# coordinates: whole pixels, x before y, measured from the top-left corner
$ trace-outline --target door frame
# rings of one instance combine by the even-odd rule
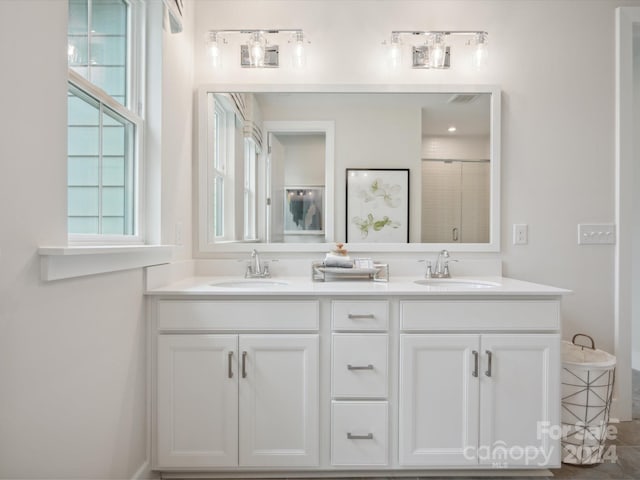
[[[617,357],[617,385],[613,406],[613,416],[623,421],[631,420],[632,400],[631,349],[632,321],[632,303],[634,288],[632,263],[633,253],[633,183],[634,141],[633,136],[634,126],[633,103],[634,88],[633,83],[633,32],[634,26],[640,26],[640,7],[617,7],[616,12],[616,43],[615,66],[616,70],[615,151],[615,206],[617,238],[615,253],[614,308],[615,330],[615,353]]]
[[[334,191],[335,177],[334,173],[335,157],[335,121],[263,121],[263,131],[266,138],[269,139],[271,134],[285,134],[289,133],[306,134],[316,134],[321,133],[325,135],[325,170],[324,217],[325,232],[324,234],[325,242],[331,242],[334,238],[335,213],[334,210]],[[267,211],[269,206],[267,205],[266,198],[272,196],[272,192],[268,191],[261,200],[258,207],[263,209],[265,221],[265,234],[269,229],[270,216]],[[265,178],[270,176],[270,172],[265,172]],[[269,151],[265,154],[270,155]]]

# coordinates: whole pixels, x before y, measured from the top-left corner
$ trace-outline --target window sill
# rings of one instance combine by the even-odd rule
[[[171,261],[173,248],[169,245],[124,245],[122,246],[82,246],[42,247],[38,248],[41,266],[41,280],[50,281],[138,268],[167,263]]]

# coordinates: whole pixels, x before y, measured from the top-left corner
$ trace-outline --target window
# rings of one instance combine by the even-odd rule
[[[222,242],[251,239],[255,239],[256,183],[256,148],[254,142],[245,138],[244,123],[240,115],[229,98],[222,96],[212,96],[210,100],[213,106],[210,111],[209,131],[207,141],[210,163],[208,169],[211,188],[211,198],[207,210],[211,212],[209,234],[209,239],[214,242]]]
[[[225,236],[225,216],[224,212],[225,202],[225,186],[231,183],[228,173],[228,135],[228,126],[230,114],[218,102],[214,111],[213,126],[214,131],[213,154],[214,197],[214,234],[216,239],[223,239]]]
[[[68,168],[67,183],[68,205],[68,231],[71,243],[87,241],[140,243],[142,239],[141,224],[141,141],[144,124],[138,113],[141,95],[137,80],[141,56],[138,49],[142,42],[133,32],[143,32],[143,28],[134,28],[142,20],[141,4],[132,0],[69,0],[68,45],[69,77],[68,102]]]
[[[244,213],[244,240],[256,240],[256,201],[257,203],[256,186],[257,182],[256,177],[256,168],[258,153],[255,142],[247,137],[245,143],[244,176],[244,193],[243,197]]]

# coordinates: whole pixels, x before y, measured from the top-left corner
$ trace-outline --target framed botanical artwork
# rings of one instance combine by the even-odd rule
[[[346,241],[353,243],[409,243],[409,169],[346,169]]]
[[[309,235],[324,234],[324,187],[316,186],[285,186],[284,215],[284,234]]]

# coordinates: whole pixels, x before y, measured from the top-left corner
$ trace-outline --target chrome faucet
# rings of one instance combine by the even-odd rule
[[[458,261],[456,260],[450,260],[450,255],[448,249],[440,251],[436,260],[435,266],[432,271],[431,261],[427,261],[427,269],[425,274],[425,278],[449,278],[451,277],[449,269],[449,261]]]
[[[259,254],[256,249],[252,249],[250,257],[250,260],[245,273],[245,278],[269,278],[270,276],[269,266],[266,262],[262,263]]]

